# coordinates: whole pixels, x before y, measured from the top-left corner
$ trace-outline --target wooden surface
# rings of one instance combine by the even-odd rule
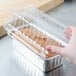
[[[20,6],[33,5],[45,12],[51,9],[64,2],[64,0],[0,0],[0,29],[3,29],[2,25],[8,20],[11,14],[11,10],[14,8],[18,8],[17,7],[19,8]],[[0,30],[0,37],[4,35],[5,33],[5,31],[4,30]],[[2,33],[4,34],[1,34]]]

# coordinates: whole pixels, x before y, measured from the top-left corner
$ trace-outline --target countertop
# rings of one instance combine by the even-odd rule
[[[30,75],[29,73],[29,69],[28,72],[26,70],[25,72],[18,66],[16,62],[12,60],[12,53],[13,47],[10,45],[12,45],[11,38],[10,38],[7,36],[3,37],[5,38],[0,39],[0,76],[31,76],[33,74]],[[63,23],[67,26],[69,25],[73,25],[76,26],[76,4],[74,3],[65,3],[67,4],[63,4],[59,6],[51,11],[50,11],[46,13],[53,17],[59,21]],[[44,76],[76,76],[76,65],[70,63],[65,60],[63,62],[63,66],[47,74],[44,73]],[[39,74],[38,73],[40,73],[42,73],[38,71],[38,72],[31,70],[33,71],[31,72],[35,72],[34,73],[36,72],[37,74],[38,76]],[[36,75],[36,74],[34,75],[33,76],[35,76],[36,76]]]

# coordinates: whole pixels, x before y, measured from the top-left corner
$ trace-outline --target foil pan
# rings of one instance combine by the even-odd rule
[[[13,39],[13,47],[17,50],[15,51],[19,52],[19,54],[23,56],[25,58],[31,63],[42,71],[44,72],[48,72],[53,70],[58,67],[62,65],[62,59],[60,55],[57,55],[48,59],[46,58],[41,57],[32,51],[29,50],[32,50],[28,48],[22,44],[22,43],[15,39]]]
[[[48,58],[46,56],[48,53],[42,46],[38,44],[33,40],[25,34],[20,31],[20,29],[22,29],[28,27],[34,28],[46,35],[48,38],[52,38],[54,40],[61,46],[67,46],[67,40],[64,39],[63,34],[65,27],[65,25],[50,17],[46,14],[39,10],[33,7],[34,8],[30,7],[32,8],[22,8],[17,10],[12,14],[11,18],[8,22],[4,24],[4,27],[10,37],[12,37],[13,46],[16,50],[16,52],[17,52],[30,62],[32,64],[38,68],[42,71],[44,72],[48,72],[53,70],[58,67],[62,65],[62,57],[59,55],[54,55]],[[30,43],[33,47],[29,46]],[[37,49],[41,51],[37,52],[36,51],[38,50]],[[33,35],[37,35],[33,33],[32,34]],[[30,34],[32,33],[31,32],[29,32]],[[39,49],[40,48],[42,49]],[[24,66],[24,63],[23,64]]]

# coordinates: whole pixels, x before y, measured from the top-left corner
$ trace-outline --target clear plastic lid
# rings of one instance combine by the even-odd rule
[[[29,19],[30,17],[29,22],[34,25],[36,27],[40,29],[42,30],[40,31],[44,31],[48,36],[51,36],[56,37],[54,38],[60,42],[65,46],[66,46],[68,41],[64,38],[64,32],[66,28],[66,26],[53,18],[41,11],[33,7],[25,7],[27,8],[22,8],[15,11],[17,12],[14,12],[14,16],[15,14],[20,16],[26,19],[28,17]],[[31,21],[32,22],[30,22],[30,21]],[[58,39],[59,39],[60,40],[58,40]]]
[[[10,30],[14,29],[12,30],[18,30],[16,29],[20,27],[21,24],[22,26],[21,27],[29,25],[30,26],[32,26],[36,28],[47,35],[48,36],[53,38],[57,41],[59,42],[64,46],[68,45],[67,44],[67,41],[64,37],[64,31],[66,28],[67,27],[63,24],[59,22],[53,18],[41,11],[36,8],[32,7],[24,7],[14,10],[13,15],[12,13],[11,19],[12,20],[8,21],[9,22],[4,25],[5,29],[6,29],[9,24],[9,28],[11,24],[12,25],[13,25],[12,29]],[[28,25],[25,25],[26,24]]]

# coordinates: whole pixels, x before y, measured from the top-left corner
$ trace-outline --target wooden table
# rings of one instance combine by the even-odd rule
[[[6,32],[4,31],[2,26],[5,22],[6,21],[9,19],[11,13],[11,9],[15,8],[19,8],[20,6],[33,5],[45,12],[51,9],[64,2],[64,0],[0,0],[0,37],[4,35]]]

